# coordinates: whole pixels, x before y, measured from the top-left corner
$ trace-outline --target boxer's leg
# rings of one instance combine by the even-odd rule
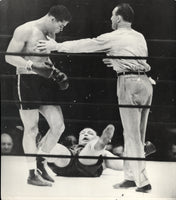
[[[45,118],[46,119],[48,123],[50,128],[49,129],[45,136],[43,138],[39,145],[39,149],[38,153],[41,154],[48,154],[57,143],[59,139],[65,128],[62,112],[60,106],[56,106],[48,105],[46,106],[40,106],[39,111]],[[43,158],[38,158],[37,161],[37,167],[40,172],[42,177],[47,180],[53,182],[54,182],[54,180],[47,172],[45,168],[46,162],[47,161]]]
[[[37,153],[37,149],[35,140],[38,133],[38,127],[39,115],[39,111],[36,109],[32,109],[34,110],[20,110],[20,116],[24,126],[23,146],[25,154],[26,153]],[[35,157],[27,159],[29,160],[33,160],[35,163]]]
[[[39,111],[36,109],[32,109],[34,110],[20,110],[20,116],[24,126],[23,144],[24,152],[27,153],[36,154],[37,152],[36,141],[36,137],[38,133],[38,129]],[[41,186],[51,186],[51,184],[45,181],[38,175],[35,173],[37,167],[36,164],[36,158],[34,157],[27,157],[27,159],[29,171],[28,183],[31,184]]]
[[[41,143],[42,143],[41,151],[42,151],[45,153],[49,153],[51,150],[57,143],[61,136],[64,131],[65,127],[64,122],[62,111],[60,107],[61,106],[54,106],[51,105],[47,106],[40,106],[40,110],[39,108],[40,113],[44,116],[48,123],[50,128],[43,139],[42,139]]]
[[[68,148],[61,144],[57,143],[54,147],[50,152],[51,155],[66,155],[71,156],[71,152],[68,149]],[[55,163],[55,165],[57,165],[59,167],[66,167],[70,162],[71,158],[52,158],[48,157],[47,159],[46,157],[47,162]]]

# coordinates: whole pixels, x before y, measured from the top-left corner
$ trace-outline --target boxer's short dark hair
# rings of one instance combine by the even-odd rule
[[[56,5],[52,7],[51,7],[48,13],[49,17],[50,16],[56,17],[54,18],[58,21],[70,21],[71,19],[71,15],[69,11],[65,6],[61,5]]]
[[[132,23],[134,18],[134,11],[131,6],[127,3],[122,3],[117,5],[118,9],[116,13],[116,15],[121,15],[125,21],[130,22]]]

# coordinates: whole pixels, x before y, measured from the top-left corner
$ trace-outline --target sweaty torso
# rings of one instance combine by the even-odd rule
[[[40,40],[44,40],[48,39],[46,37],[47,35],[55,39],[55,35],[48,35],[48,34],[43,32],[39,27],[36,21],[31,21],[33,22],[29,22],[23,25],[23,29],[27,28],[29,30],[27,35],[26,36],[26,41],[23,48],[21,52],[24,53],[43,53],[36,49],[36,43]],[[24,56],[24,59],[33,61],[34,62],[46,62],[48,59],[48,57],[42,56]],[[26,74],[30,73],[35,74],[35,72],[28,72],[23,66],[17,70],[17,73],[20,74]]]

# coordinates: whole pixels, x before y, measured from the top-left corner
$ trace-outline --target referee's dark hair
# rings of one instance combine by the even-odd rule
[[[131,6],[127,3],[122,3],[117,5],[118,9],[117,10],[116,15],[121,15],[124,21],[126,21],[132,23],[134,18],[134,11]]]
[[[69,11],[65,6],[61,5],[54,5],[56,6],[52,6],[50,9],[48,13],[49,17],[50,16],[56,17],[54,18],[58,21],[70,21],[71,19],[71,15]]]

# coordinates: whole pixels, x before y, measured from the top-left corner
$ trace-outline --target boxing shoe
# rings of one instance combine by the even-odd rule
[[[156,147],[149,141],[148,140],[145,144],[144,148],[145,154],[145,156],[147,156],[156,152]]]
[[[52,184],[47,181],[46,181],[40,176],[41,175],[37,173],[37,174],[32,175],[34,176],[29,176],[27,180],[27,183],[32,185],[41,186],[50,186],[51,188]]]
[[[115,189],[121,188],[125,188],[136,187],[136,183],[133,181],[129,180],[125,180],[121,183],[117,184],[113,186]]]
[[[45,166],[45,159],[41,157],[37,157],[37,171],[43,179],[48,180],[46,181],[54,182],[54,179],[52,178],[51,177],[46,170],[44,164]]]
[[[147,185],[142,187],[138,187],[136,190],[136,192],[139,192],[148,193],[152,188],[150,184]]]

